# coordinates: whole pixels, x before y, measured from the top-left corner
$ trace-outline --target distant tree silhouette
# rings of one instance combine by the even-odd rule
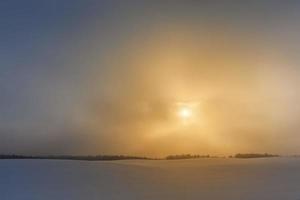
[[[150,159],[152,158],[134,156],[118,155],[99,155],[93,156],[89,155],[85,156],[64,155],[57,155],[39,156],[33,156],[15,155],[0,155],[0,159],[49,159],[68,160],[82,160],[93,161],[97,161],[104,160],[102,161],[109,160],[120,160],[139,159]]]
[[[167,160],[171,160],[182,159],[189,159],[204,158],[208,158],[211,156],[209,155],[196,155],[186,154],[182,154],[180,155],[170,155],[166,157]]]
[[[76,155],[49,155],[45,156],[19,155],[12,154],[10,155],[0,155],[0,159],[47,159],[68,160],[78,160],[95,161],[99,161],[120,160],[134,160],[138,159],[149,160],[160,160],[156,158],[157,159],[146,157],[135,156],[121,155],[94,155],[96,156],[90,155],[84,155],[80,156]],[[164,158],[164,159],[169,160],[188,159],[207,158],[219,158],[216,156],[204,155],[180,154],[178,155],[169,155]],[[254,153],[249,153],[243,154],[239,153],[234,156],[229,156],[229,158],[255,158],[274,157],[278,157],[279,155],[268,154],[266,153],[262,154]]]
[[[236,154],[235,157],[236,158],[257,158],[272,157],[279,157],[279,155],[276,155],[264,153],[265,154],[251,153],[244,154],[238,153],[240,154]]]

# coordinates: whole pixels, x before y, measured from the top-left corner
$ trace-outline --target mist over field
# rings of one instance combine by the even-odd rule
[[[65,199],[80,200],[86,199],[93,200],[103,199],[108,200],[181,200],[185,199],[194,200],[204,199],[217,200],[221,199],[240,200],[298,200],[300,196],[300,159],[292,158],[231,159],[202,159],[188,160],[174,160],[170,161],[164,160],[157,161],[141,160],[113,161],[98,161],[93,162],[79,161],[33,160],[0,160],[0,200],[61,200]]]

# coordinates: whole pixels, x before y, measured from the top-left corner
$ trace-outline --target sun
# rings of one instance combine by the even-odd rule
[[[178,115],[181,119],[186,120],[190,119],[191,118],[193,113],[192,114],[192,109],[188,107],[184,106],[185,107],[180,107],[178,111]]]
[[[202,123],[202,116],[200,112],[200,107],[199,102],[178,102],[175,104],[174,113],[175,115],[173,116],[176,116],[178,125],[184,125],[186,128],[187,124],[189,126],[193,126],[197,124]]]

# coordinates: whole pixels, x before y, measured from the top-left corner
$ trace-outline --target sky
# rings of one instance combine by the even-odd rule
[[[104,154],[122,154],[156,156],[185,153],[223,155],[248,152],[265,152],[283,154],[300,154],[299,140],[300,136],[300,89],[300,56],[300,1],[294,1],[191,1],[149,1],[39,0],[5,0],[0,3],[0,154],[7,154]]]

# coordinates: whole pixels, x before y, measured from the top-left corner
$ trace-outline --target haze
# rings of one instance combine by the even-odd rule
[[[0,154],[124,154],[154,156],[182,153],[225,155],[241,152],[267,152],[281,154],[296,154],[300,152],[299,141],[300,94],[299,87],[300,70],[299,65],[300,1],[227,1],[223,3],[216,1],[89,1],[63,0],[44,1],[29,1],[8,1],[0,3],[0,138]]]

